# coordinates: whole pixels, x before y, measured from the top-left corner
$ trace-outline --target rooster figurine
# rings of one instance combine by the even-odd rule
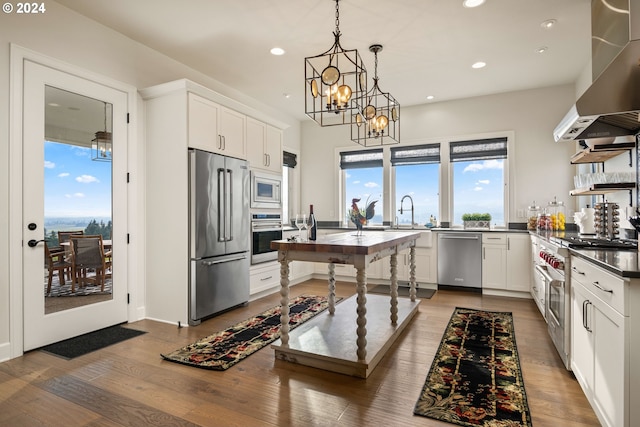
[[[375,214],[375,205],[377,202],[377,200],[371,202],[367,204],[364,211],[360,210],[357,204],[362,199],[358,198],[353,198],[352,201],[351,209],[349,213],[350,219],[355,225],[358,230],[358,234],[362,233],[362,229],[368,220],[372,219]]]

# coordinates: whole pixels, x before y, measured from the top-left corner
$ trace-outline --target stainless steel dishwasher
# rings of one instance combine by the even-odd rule
[[[464,287],[481,289],[482,285],[482,234],[470,232],[438,232],[438,266],[437,275],[438,285]]]

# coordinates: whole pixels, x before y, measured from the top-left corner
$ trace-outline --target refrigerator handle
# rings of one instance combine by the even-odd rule
[[[218,214],[218,241],[222,242],[226,241],[226,199],[225,170],[221,168],[218,171],[218,177],[217,181],[218,185],[218,207],[219,205]]]
[[[233,234],[234,215],[233,208],[233,203],[232,203],[234,195],[233,194],[233,174],[231,169],[227,169],[228,179],[227,184],[229,185],[225,188],[228,190],[227,199],[226,197],[228,216],[228,226],[229,224],[228,232],[229,230],[228,236],[225,236],[227,241],[231,241],[234,239]]]

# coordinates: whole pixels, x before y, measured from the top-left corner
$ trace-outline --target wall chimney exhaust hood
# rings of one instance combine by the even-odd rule
[[[554,138],[557,142],[599,138],[612,138],[637,134],[640,130],[640,0],[592,0],[592,84],[571,108],[554,131]]]

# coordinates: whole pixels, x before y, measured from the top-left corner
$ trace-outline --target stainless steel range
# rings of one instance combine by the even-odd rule
[[[541,278],[545,289],[545,315],[550,336],[566,368],[570,371],[570,330],[569,326],[570,312],[570,293],[569,289],[570,279],[570,260],[568,248],[556,243],[541,239],[539,246],[539,258],[536,263],[536,275]]]

